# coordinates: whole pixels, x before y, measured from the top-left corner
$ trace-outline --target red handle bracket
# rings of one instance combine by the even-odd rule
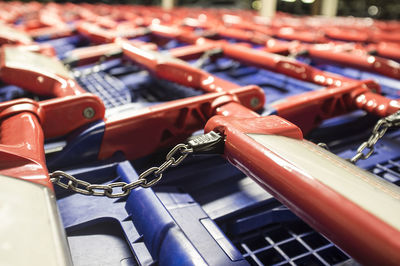
[[[51,138],[64,136],[84,125],[99,120],[103,119],[105,112],[105,107],[98,97],[90,93],[86,93],[81,95],[56,98],[39,102],[36,102],[30,99],[21,99],[0,103],[0,118],[13,115],[22,111],[32,113],[36,115],[41,123],[46,138]]]
[[[389,99],[370,90],[368,85],[369,81],[351,83],[338,88],[331,88],[328,90],[322,90],[307,92],[302,94],[289,97],[271,104],[270,106],[276,110],[278,115],[292,122],[300,127],[305,134],[318,125],[325,119],[345,114],[356,109],[363,109],[370,113],[380,116],[386,116],[395,112],[400,109],[398,101]]]
[[[49,179],[48,172],[46,167],[44,149],[44,136],[38,117],[31,111],[26,112],[21,110],[21,112],[12,114],[6,109],[0,113],[2,117],[6,112],[6,115],[0,123],[0,131],[1,135],[0,142],[0,174],[29,180],[29,181],[46,186],[52,189],[52,185]]]
[[[243,105],[254,110],[261,108],[264,103],[264,95],[262,90],[256,86],[248,86],[234,89],[229,92],[217,92],[173,101],[145,108],[137,111],[121,113],[106,119],[105,131],[99,155],[99,159],[103,159],[108,158],[118,151],[122,151],[127,159],[134,159],[151,154],[161,147],[167,147],[185,139],[195,131],[203,128],[208,119],[213,116],[220,106],[224,105],[229,102],[235,101],[240,102],[239,106]]]

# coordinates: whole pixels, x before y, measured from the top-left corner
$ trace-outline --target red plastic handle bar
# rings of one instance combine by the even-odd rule
[[[122,53],[122,47],[116,43],[109,43],[105,44],[79,48],[73,50],[66,53],[66,59],[63,61],[74,66],[80,66],[89,64],[97,62],[103,56],[114,57]]]
[[[299,46],[299,43],[297,41],[289,42],[272,39],[267,42],[265,47],[261,49],[263,50],[270,53],[286,55],[290,54],[290,50],[291,51],[295,49]]]
[[[282,39],[293,40],[297,40],[302,42],[311,43],[325,43],[329,41],[325,38],[325,37],[322,31],[313,31],[311,32],[307,30],[308,31],[297,30],[290,27],[286,27],[280,29],[276,31],[275,36]]]
[[[338,75],[320,70],[290,58],[247,47],[245,45],[231,44],[224,41],[216,41],[200,38],[196,44],[172,49],[168,52],[173,56],[178,58],[191,59],[197,58],[203,53],[211,49],[222,48],[224,55],[244,63],[270,70],[290,76],[294,78],[314,83],[325,87],[333,86],[337,87],[352,82],[358,82],[358,81]],[[371,89],[379,92],[380,88],[378,84],[371,81],[367,83]],[[282,47],[285,49],[289,49],[293,44]],[[283,48],[279,46],[278,50]]]
[[[357,96],[354,101],[354,104],[357,108],[365,110],[370,113],[376,114],[377,115],[383,117],[390,115],[400,110],[400,104],[399,100],[391,99],[381,95],[368,91],[369,92],[362,93]]]
[[[169,54],[177,58],[188,60],[195,59],[202,55],[206,51],[217,48],[221,48],[223,44],[227,44],[227,40],[219,40],[217,41],[205,38],[208,34],[217,34],[222,37],[232,38],[248,42],[252,42],[258,44],[265,44],[266,41],[270,39],[263,34],[259,34],[238,29],[222,27],[224,26],[213,27],[210,32],[206,32],[201,36],[194,33],[194,31],[189,31],[182,28],[162,25],[157,24],[150,27],[154,35],[177,40],[190,44],[190,45],[174,48],[169,50]]]
[[[128,56],[132,60],[149,70],[155,75],[160,78],[175,82],[179,84],[208,92],[212,92],[229,91],[240,86],[212,75],[200,69],[190,65],[183,61],[176,58],[153,51],[141,49],[134,46],[126,42],[123,45],[124,54]]]
[[[328,29],[324,29],[324,32],[327,37],[334,39],[346,41],[357,42],[366,42],[369,40],[369,36],[368,32],[357,30],[352,29],[334,28],[326,28]]]
[[[150,154],[162,147],[166,147],[174,144],[187,138],[195,131],[203,128],[207,120],[217,112],[220,106],[233,101],[238,101],[242,105],[253,110],[261,109],[264,104],[264,95],[262,90],[256,86],[246,86],[248,87],[237,88],[227,92],[217,92],[173,101],[145,108],[137,111],[133,111],[119,114],[106,118],[105,130],[99,155],[99,159],[104,159],[108,158],[118,151],[122,151],[127,159],[136,159]]]
[[[400,64],[394,61],[375,56],[370,55],[361,53],[354,53],[332,49],[326,49],[314,46],[309,46],[307,50],[310,57],[331,62],[355,67],[364,69],[370,71],[379,73],[396,79],[400,79]]]
[[[80,34],[89,38],[92,42],[97,43],[110,43],[114,41],[116,36],[112,33],[106,30],[101,28],[95,24],[87,22],[82,22],[77,25],[77,30]]]
[[[32,29],[27,31],[28,34],[33,38],[37,38],[43,36],[45,36],[50,39],[54,39],[59,38],[66,37],[70,36],[74,34],[75,28],[65,24],[61,25],[44,27]]]
[[[192,44],[196,43],[199,38],[201,38],[202,37],[196,34],[191,30],[187,30],[180,27],[174,27],[163,25],[157,24],[153,24],[149,26],[152,34],[153,35],[170,39],[175,39],[182,42]]]
[[[114,42],[117,38],[128,38],[128,39],[137,37],[145,35],[149,33],[149,30],[145,28],[135,28],[128,30],[125,29],[121,30],[107,30],[93,23],[86,22],[82,22],[77,25],[77,31],[84,36],[85,36],[95,43],[101,44]]]
[[[21,87],[39,95],[61,97],[69,95],[79,95],[86,92],[75,82],[68,71],[63,65],[62,63],[55,58],[49,57],[42,54],[35,53],[21,47],[15,46],[3,46],[0,51],[0,78],[5,82]]]
[[[372,33],[371,37],[370,37],[372,42],[378,43],[383,41],[396,43],[399,44],[400,42],[400,35],[398,32],[399,29],[397,27],[397,29],[390,31],[377,31]]]
[[[239,61],[277,72],[302,80],[318,84],[322,86],[340,86],[344,83],[348,83],[354,80],[337,75],[319,70],[301,62],[282,56],[255,49],[247,48],[242,46],[230,44],[223,45],[223,51],[225,55]]]
[[[66,53],[66,57],[64,61],[69,64],[79,66],[94,63],[99,61],[101,57],[105,56],[111,58],[119,56],[123,53],[120,41],[118,39],[116,42],[92,46],[80,48],[75,49]],[[148,43],[135,40],[130,42],[133,46],[139,47],[145,49],[154,50],[158,49],[156,45],[152,43]]]
[[[170,54],[171,54],[177,57],[190,58],[198,57],[201,53],[213,48],[222,48],[224,55],[244,63],[270,70],[290,76],[294,78],[314,83],[322,86],[331,87],[340,87],[350,83],[357,84],[359,81],[344,77],[320,70],[295,60],[282,56],[255,49],[249,48],[243,45],[231,44],[224,42],[217,42],[210,40],[203,39],[203,43],[198,45],[191,45],[170,50]],[[380,86],[373,81],[365,81],[365,84],[372,90],[376,92],[380,92]]]
[[[225,138],[225,146],[224,155],[226,159],[247,175],[252,178],[275,197],[287,206],[297,215],[318,231],[326,236],[358,261],[362,263],[374,265],[380,264],[395,265],[400,262],[400,188],[361,169],[310,142],[303,140],[301,131],[293,124],[277,116],[240,118],[220,116],[215,116],[209,120],[205,129],[206,133],[212,130],[222,133]]]
[[[252,22],[247,19],[243,20],[238,20],[238,23],[232,25],[232,27],[246,31],[250,31],[254,33],[253,34],[257,35],[261,35],[269,37],[274,35],[275,33],[275,29],[267,26],[268,22],[266,21],[262,21],[261,24],[257,23],[254,21]],[[258,19],[264,20],[266,18],[256,17],[255,20]],[[228,25],[230,24],[229,22]]]
[[[217,31],[218,35],[225,38],[231,38],[237,40],[254,43],[254,44],[258,44],[265,45],[268,40],[272,38],[267,35],[263,34],[256,31],[247,31],[239,29],[224,27],[217,27],[216,31]]]
[[[397,43],[381,42],[380,43],[372,45],[372,50],[375,51],[380,56],[397,60],[400,60],[400,44]]]
[[[172,56],[183,60],[188,60],[197,59],[202,56],[205,52],[215,49],[220,48],[221,46],[221,41],[212,41],[202,38],[196,42],[196,44],[184,46],[179,47],[171,49],[167,52]]]

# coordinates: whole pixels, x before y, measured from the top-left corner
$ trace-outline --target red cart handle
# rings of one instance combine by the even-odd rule
[[[277,30],[276,31],[274,35],[280,39],[295,40],[308,43],[325,43],[329,41],[324,35],[323,31],[300,30],[289,27],[285,27]]]
[[[123,54],[122,53],[121,40],[117,39],[115,42],[86,47],[78,48],[68,52],[65,55],[64,63],[68,64],[72,66],[78,66],[85,65],[98,62],[100,58],[105,56],[109,58],[117,57]],[[143,42],[138,40],[129,41],[133,45],[145,49],[154,50],[158,49],[156,45],[152,43]]]
[[[322,71],[300,62],[283,56],[262,51],[231,44],[223,45],[223,51],[225,55],[239,61],[281,73],[292,77],[298,79],[318,84],[322,86],[340,86],[344,83],[353,81],[354,80],[327,72]]]
[[[153,51],[138,48],[127,42],[126,41],[123,45],[124,54],[137,63],[154,73],[156,76],[179,84],[197,89],[201,89],[207,92],[213,92],[228,91],[240,87],[240,86],[212,75],[181,60],[170,56]]]
[[[36,38],[43,36],[45,36],[48,38],[53,39],[71,36],[72,35],[74,34],[75,28],[67,24],[62,24],[60,25],[43,27],[27,30],[28,33],[31,37]]]
[[[79,95],[86,92],[73,80],[68,71],[61,62],[54,58],[49,57],[42,54],[31,52],[23,48],[16,46],[3,46],[0,51],[0,77],[3,81],[29,90],[39,95],[60,97],[68,95]]]
[[[84,36],[85,36],[95,43],[101,44],[114,42],[117,38],[133,38],[145,35],[149,33],[149,30],[145,28],[133,28],[129,30],[124,29],[122,30],[107,30],[93,23],[86,22],[82,22],[77,25],[77,31]]]
[[[379,73],[383,75],[397,79],[400,79],[400,64],[392,60],[387,59],[376,56],[369,55],[366,53],[360,53],[348,52],[335,49],[332,49],[327,46],[327,49],[323,46],[310,46],[307,50],[310,57],[317,59],[325,60],[333,63],[337,63],[345,65],[352,66],[374,72]]]
[[[369,33],[364,31],[357,30],[351,29],[346,29],[342,28],[332,27],[333,28],[328,28],[324,30],[325,35],[330,38],[339,40],[355,42],[367,42],[369,39]]]
[[[0,112],[0,135],[0,187],[2,207],[2,215],[7,215],[7,223],[1,223],[2,239],[14,248],[2,255],[2,261],[7,264],[16,262],[22,265],[48,263],[52,265],[72,265],[72,262],[63,228],[57,211],[52,183],[50,181],[45,161],[44,142],[44,135],[38,118],[34,109],[21,107],[19,112],[10,107]],[[20,257],[20,253],[25,255]]]
[[[207,123],[205,131],[218,131],[226,138],[224,155],[228,161],[252,178],[300,217],[343,249],[361,263],[376,265],[380,264],[389,265],[398,265],[400,261],[400,188],[361,169],[310,142],[303,140],[301,131],[293,124],[277,116],[236,118],[232,117],[215,116]]]
[[[381,56],[392,59],[396,60],[400,60],[400,44],[396,43],[384,42],[380,42],[377,44],[372,44],[368,46],[368,50],[369,50],[376,53]]]
[[[185,59],[191,59],[198,58],[200,55],[209,50],[218,48],[222,49],[223,54],[238,61],[287,75],[288,76],[327,87],[339,87],[343,85],[359,81],[323,71],[300,62],[280,55],[274,54],[261,50],[252,49],[244,45],[232,44],[222,41],[215,41],[202,38],[198,40],[197,44],[171,49],[169,52],[172,56]],[[371,90],[375,90],[376,92],[380,92],[380,88],[378,84],[370,80],[367,84]]]
[[[220,48],[222,43],[226,42],[224,41],[214,41],[202,38],[201,38],[193,45],[188,45],[171,49],[167,52],[172,56],[183,60],[189,60],[196,59],[200,57],[206,52],[211,50]]]
[[[159,24],[153,24],[148,27],[153,35],[162,37],[170,39],[174,39],[187,43],[194,44],[201,36],[197,35],[193,30],[187,30],[181,27],[177,27],[167,26]]]

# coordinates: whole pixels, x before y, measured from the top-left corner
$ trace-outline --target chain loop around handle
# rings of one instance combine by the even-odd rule
[[[130,183],[122,182],[116,182],[104,185],[100,184],[91,184],[85,181],[77,179],[77,178],[62,171],[56,171],[50,174],[50,181],[54,184],[68,190],[71,190],[80,194],[98,196],[105,196],[111,198],[118,198],[126,196],[134,189],[139,187],[148,188],[153,186],[161,180],[165,171],[170,167],[174,167],[180,164],[189,154],[193,153],[193,149],[187,144],[178,144],[167,154],[165,162],[158,167],[152,167],[140,174],[138,179]],[[116,191],[120,188],[120,192]]]
[[[351,163],[355,163],[361,159],[367,159],[373,154],[375,145],[385,134],[389,128],[396,127],[400,126],[400,111],[393,114],[379,120],[374,127],[371,135],[368,140],[364,142],[359,146],[355,155],[349,160]]]

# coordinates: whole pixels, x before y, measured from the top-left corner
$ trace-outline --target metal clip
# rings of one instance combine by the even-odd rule
[[[392,125],[390,126],[400,126],[400,111],[397,111],[397,112],[393,114],[388,116],[385,120],[389,123]]]
[[[194,136],[190,138],[189,138],[187,142],[190,148],[193,149],[193,153],[198,154],[222,154],[224,149],[224,137],[223,137],[219,134],[213,131],[210,132],[202,135]]]

